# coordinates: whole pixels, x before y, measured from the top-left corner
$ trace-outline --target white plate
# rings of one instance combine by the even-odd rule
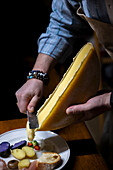
[[[55,170],[59,170],[63,168],[67,162],[70,156],[70,150],[65,140],[55,133],[54,133],[50,131],[38,131],[35,133],[35,137],[34,140],[36,140],[40,143],[41,139],[43,142],[44,140],[45,146],[42,150],[38,151],[36,151],[37,157],[38,159],[42,154],[43,152],[48,151],[48,152],[51,151],[59,153],[61,157],[62,161],[62,165]],[[6,141],[10,143],[10,145],[14,145],[13,144],[18,142],[22,140],[24,140],[28,141],[27,137],[26,128],[20,128],[22,129],[18,129],[10,131],[9,131],[0,135],[0,143]],[[7,158],[2,158],[0,157],[2,159],[6,162],[7,165],[7,162],[15,158],[11,155]],[[46,147],[49,146],[50,148]]]

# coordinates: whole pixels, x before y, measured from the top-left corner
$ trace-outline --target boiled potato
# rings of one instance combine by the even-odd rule
[[[25,158],[26,157],[26,153],[21,149],[13,149],[12,151],[11,149],[11,154],[16,158],[20,160]]]
[[[26,154],[27,157],[31,158],[35,156],[35,151],[33,150],[34,149],[28,146],[24,146],[22,149]]]
[[[18,169],[20,170],[24,168],[28,168],[30,166],[30,162],[29,159],[25,159],[21,160],[18,164]]]

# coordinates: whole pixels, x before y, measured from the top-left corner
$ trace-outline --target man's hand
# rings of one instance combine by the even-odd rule
[[[33,112],[34,111],[37,104],[39,102],[43,95],[43,92],[44,86],[42,81],[37,79],[31,79],[27,81],[16,93],[17,101],[20,112],[25,113],[26,113],[27,109],[29,112]]]
[[[110,102],[110,98],[111,92],[110,93],[106,93],[98,96],[96,96],[88,100],[86,103],[77,105],[70,106],[70,107],[66,109],[66,111],[67,115],[76,114],[81,114],[82,116],[81,115],[81,120],[79,120],[79,122],[89,120],[95,117],[100,114],[105,112],[106,111],[111,110]]]
[[[30,112],[34,112],[34,110],[36,106],[40,100],[42,98],[44,89],[44,85],[42,81],[37,79],[29,79],[16,93],[17,101],[20,112],[25,113],[26,113],[27,109]],[[48,73],[49,70],[54,67],[54,65],[58,62],[55,59],[45,54],[39,54],[36,61],[34,66],[33,69],[34,70],[39,70],[45,73]]]

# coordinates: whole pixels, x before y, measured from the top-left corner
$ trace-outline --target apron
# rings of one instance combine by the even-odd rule
[[[81,7],[77,10],[77,15],[78,15],[87,21],[90,26],[94,31],[95,32],[97,37],[99,41],[104,47],[107,52],[111,57],[113,60],[113,25],[108,24],[88,17],[86,16],[85,15]],[[100,145],[101,152],[106,160],[110,166],[111,167],[113,167],[113,111],[109,112],[108,111],[104,124],[104,128],[101,140]]]
[[[77,10],[77,14],[81,17],[87,21],[90,26],[95,32],[97,36],[99,41],[100,41],[101,45],[102,43],[104,47],[107,52],[112,58],[113,60],[113,26],[110,24],[104,23],[100,21],[90,18],[89,18],[86,16],[85,15],[83,12],[83,9],[82,11],[81,7]]]

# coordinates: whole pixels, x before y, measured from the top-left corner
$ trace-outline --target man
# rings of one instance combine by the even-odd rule
[[[63,62],[67,59],[66,58],[70,56],[71,52],[72,52],[74,43],[77,43],[76,39],[77,40],[83,37],[85,33],[84,30],[87,30],[87,25],[84,20],[81,19],[76,13],[79,7],[79,5],[78,1],[66,0],[53,0],[53,2],[52,7],[53,11],[50,16],[50,23],[47,29],[46,33],[42,34],[39,39],[38,42],[39,48],[38,50],[39,54],[35,64],[33,68],[33,70],[39,70],[43,72],[44,73],[48,73],[53,66],[58,62]],[[30,79],[23,85],[21,89],[19,89],[16,93],[19,108],[22,113],[26,113],[27,108],[31,113],[34,109],[35,109],[36,105],[41,98],[43,94],[43,91],[44,85],[42,81],[37,79]],[[100,4],[97,0],[97,4],[90,1],[86,1],[84,0],[81,4],[85,14],[78,14],[85,18],[87,16],[86,20],[94,18],[96,20],[93,22],[99,22],[99,20],[103,21],[106,25],[110,27],[110,29],[113,29],[113,26],[110,24],[113,24],[113,18],[111,17],[112,13],[109,17],[107,9],[106,4],[103,0],[100,1]],[[66,110],[67,114],[74,113],[81,111],[88,108],[92,110],[92,112],[94,107],[97,113],[98,111],[103,113],[104,110],[108,110],[111,109],[110,102],[109,104],[111,93],[107,93],[100,96],[98,96],[92,99],[86,103],[86,105],[74,106]],[[111,47],[110,44],[107,49],[106,49],[111,56],[113,57],[113,41],[112,37],[113,32],[110,36],[108,36],[110,43],[111,41]],[[111,6],[108,4],[111,10],[113,4],[112,2]],[[95,25],[100,27],[99,23],[96,23]],[[95,116],[95,113],[92,113],[92,116]],[[107,34],[109,32],[109,28],[107,27],[108,30]],[[111,49],[109,51],[109,46],[110,46]],[[98,34],[100,33],[96,32],[98,36]],[[104,37],[107,36],[107,35],[104,35]],[[87,107],[88,103],[89,107]],[[100,9],[101,6],[101,11]],[[91,24],[93,23],[88,23]]]
[[[38,56],[35,64],[32,70],[36,70],[40,71],[39,77],[43,76],[43,80],[35,79],[34,76],[34,72],[29,73],[29,79],[16,93],[16,95],[20,112],[25,113],[27,109],[29,112],[33,112],[37,104],[43,95],[44,86],[44,82],[47,77],[44,73],[49,73],[56,63],[59,62],[63,63],[71,54],[73,50],[73,46],[76,47],[76,43],[85,36],[86,38],[88,31],[88,23],[95,32],[100,42],[104,47],[108,54],[113,58],[113,0],[84,0],[80,1],[74,0],[53,0],[52,5],[52,12],[50,16],[50,22],[47,28],[46,32],[41,35],[38,41]],[[109,92],[97,96],[90,99],[84,104],[70,106],[66,111],[67,114],[79,114],[80,112],[84,112],[84,116],[82,119],[82,121],[88,120],[106,111],[112,110],[113,104],[113,92]]]

